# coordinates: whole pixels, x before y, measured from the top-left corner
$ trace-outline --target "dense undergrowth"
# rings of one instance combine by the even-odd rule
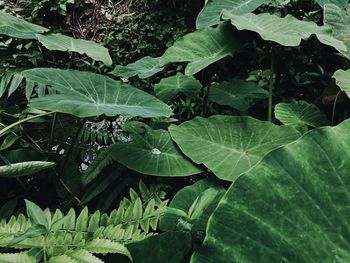
[[[203,263],[218,262],[349,262],[350,227],[348,223],[350,125],[348,120],[350,88],[350,38],[348,0],[310,1],[278,0],[140,1],[9,0],[0,2],[0,135],[0,262],[141,262]]]

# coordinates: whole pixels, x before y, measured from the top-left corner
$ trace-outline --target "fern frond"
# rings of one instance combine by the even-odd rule
[[[81,258],[85,258],[97,263],[99,259],[89,254],[94,254],[119,253],[131,257],[125,245],[142,240],[155,234],[160,219],[166,211],[168,200],[157,202],[155,198],[148,199],[150,190],[142,183],[143,194],[147,201],[134,190],[130,190],[130,198],[125,198],[120,202],[119,207],[108,214],[97,211],[91,214],[86,206],[79,214],[72,208],[66,215],[59,210],[52,212],[47,209],[43,212],[49,225],[49,229],[48,233],[34,237],[27,238],[18,243],[12,245],[11,240],[22,235],[33,226],[30,220],[21,214],[17,217],[12,216],[9,220],[0,220],[0,247],[6,248],[10,244],[11,248],[23,250],[35,248],[40,249],[45,248],[45,252],[48,258],[53,262],[81,262],[85,262]]]
[[[4,254],[0,254],[0,262],[3,263],[36,263],[36,262],[35,258],[31,257],[28,255],[24,253],[2,253]]]

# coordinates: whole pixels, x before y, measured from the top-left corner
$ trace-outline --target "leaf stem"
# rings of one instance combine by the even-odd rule
[[[273,101],[273,90],[275,82],[274,81],[274,76],[275,58],[274,49],[272,45],[271,47],[270,56],[271,54],[270,63],[270,73],[269,86],[269,90],[268,109],[268,121],[271,122],[272,122]]]
[[[55,112],[47,112],[45,113],[29,117],[22,120],[16,122],[10,125],[5,127],[4,129],[0,130],[0,136],[1,136],[8,131],[16,126],[31,120],[34,119],[49,115],[53,114]]]

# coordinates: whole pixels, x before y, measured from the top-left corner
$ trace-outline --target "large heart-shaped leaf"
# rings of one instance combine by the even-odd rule
[[[85,40],[81,39],[75,39],[71,37],[60,34],[52,34],[44,35],[38,34],[37,37],[38,41],[43,44],[46,48],[50,50],[67,51],[76,52],[80,54],[85,54],[91,58],[95,60],[100,61],[107,65],[112,65],[112,60],[109,54],[108,49],[92,41]]]
[[[323,126],[328,124],[327,118],[324,113],[319,110],[315,105],[307,103],[306,101],[294,101],[290,103],[280,103],[276,105],[275,110],[275,115],[277,119],[286,125],[290,125],[296,128],[302,128],[306,126],[317,127]]]
[[[235,14],[225,10],[221,18],[230,20],[232,24],[240,30],[249,30],[257,33],[265,40],[273,41],[285,46],[299,46],[302,40],[308,39],[311,35],[315,34],[319,40],[324,44],[329,45],[335,48],[339,51],[345,51],[346,49],[345,45],[340,41],[332,37],[332,30],[326,26],[319,26],[315,23],[310,21],[303,21],[299,20],[293,16],[289,15],[283,18],[266,13],[256,15],[256,14],[235,15]]]
[[[195,234],[199,231],[204,233],[209,218],[215,209],[220,200],[225,193],[225,189],[218,183],[210,179],[204,179],[182,189],[178,192],[172,200],[169,206],[172,208],[180,209],[188,215],[188,218],[182,218],[176,214],[166,213],[160,222],[160,228],[162,231],[183,230],[189,230]]]
[[[122,142],[112,145],[109,149],[110,155],[117,161],[131,169],[141,173],[149,175],[174,177],[179,176],[187,176],[199,173],[203,171],[193,163],[184,155],[181,152],[172,140],[168,131],[162,130],[154,130],[142,123],[138,122],[128,123],[124,130],[130,133],[131,141],[127,142]]]
[[[81,72],[73,70],[66,70],[43,68],[27,70],[22,73],[26,78],[42,84],[49,85],[60,93],[30,100],[30,107],[46,110],[67,113],[80,117],[98,116],[103,114],[109,116],[121,115],[146,117],[165,116],[171,116],[171,111],[170,107],[154,97],[129,85],[114,80],[106,76],[87,72]]]
[[[346,93],[349,98],[350,98],[350,69],[345,71],[346,70],[339,69],[341,70],[337,70],[333,76],[334,79],[335,77],[336,83],[340,88],[342,90]]]
[[[249,13],[253,11],[268,0],[209,0],[204,7],[197,17],[196,24],[197,28],[202,28],[212,26],[220,23],[220,18],[221,14],[224,9],[228,10],[233,13],[239,15]]]
[[[8,14],[4,12],[0,12],[0,34],[6,35],[12,37],[26,39],[36,39],[36,34],[39,33],[43,33],[48,31],[50,30],[41,26],[30,23],[16,17]]]
[[[209,221],[207,229],[207,236],[201,249],[194,254],[191,263],[220,263],[287,262],[309,263],[330,262],[348,262],[350,258],[350,224],[348,219],[350,214],[350,178],[349,174],[350,166],[350,121],[348,120],[334,128],[329,127],[317,129],[312,131],[297,141],[276,150],[267,155],[262,162],[246,174],[241,176],[230,188]]]
[[[190,33],[176,41],[172,47],[168,48],[159,61],[161,66],[171,63],[180,62],[189,62],[184,73],[187,75],[192,75],[223,58],[229,56],[241,49],[241,45],[237,38],[235,38],[232,28],[228,25],[219,25],[217,28],[207,28]]]
[[[332,28],[332,32],[334,37],[335,38],[344,43],[344,44],[347,48],[347,50],[343,51],[344,50],[339,50],[343,55],[350,59],[350,15],[341,8],[339,6],[332,4],[326,4],[324,7],[324,23]]]
[[[185,122],[178,126],[171,126],[169,130],[172,137],[184,153],[192,159],[196,163],[202,163],[214,172],[219,178],[230,181],[236,180],[238,176],[247,171],[261,161],[266,154],[274,149],[297,139],[300,135],[294,128],[283,126],[277,126],[269,122],[260,121],[250,117],[225,116],[221,115],[219,116],[213,116],[207,119],[198,117],[190,121]]]
[[[342,8],[345,8],[347,6],[348,2],[348,0],[316,0],[316,4],[317,3],[322,7],[323,7],[327,4],[333,4],[338,6]]]
[[[117,65],[113,71],[113,75],[126,78],[132,77],[137,75],[142,79],[148,78],[159,72],[163,70],[164,69],[159,66],[159,58],[155,58],[147,56],[133,63],[129,64],[125,66]]]
[[[263,99],[268,97],[268,92],[255,83],[250,81],[240,80],[235,80],[235,79],[228,82],[224,82],[220,84],[216,83],[210,86],[208,99],[213,102],[223,105],[229,106],[240,111],[246,111],[250,106],[255,99]]]
[[[186,76],[181,73],[176,74],[178,75],[162,79],[159,83],[154,86],[155,93],[158,98],[164,101],[168,101],[170,100],[179,93],[182,93],[189,97],[194,97],[199,94],[200,90],[202,86],[200,82],[192,76]]]

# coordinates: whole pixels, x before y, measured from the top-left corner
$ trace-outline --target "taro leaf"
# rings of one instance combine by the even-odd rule
[[[160,222],[160,228],[162,231],[181,230],[190,230],[194,233],[199,232],[197,231],[205,232],[206,227],[208,220],[225,192],[223,187],[213,180],[208,179],[204,179],[182,189],[178,192],[172,200],[169,206],[186,212],[191,220],[188,222],[184,219],[178,216],[168,213],[163,216]]]
[[[141,79],[145,79],[150,77],[163,70],[163,68],[159,66],[159,58],[155,58],[148,56],[145,57],[133,63],[129,64],[125,66],[117,65],[113,71],[113,75],[126,78],[132,77],[138,75]]]
[[[60,34],[52,34],[44,35],[38,34],[37,37],[38,41],[43,44],[46,48],[50,50],[67,51],[76,52],[80,54],[85,54],[91,58],[95,60],[100,61],[107,65],[112,65],[112,60],[109,54],[108,49],[92,41],[85,40],[81,39],[75,39],[71,37]]]
[[[316,3],[320,5],[322,7],[323,7],[327,4],[333,4],[338,6],[344,9],[347,5],[348,4],[348,0],[316,0]]]
[[[350,256],[350,228],[349,219],[350,209],[348,205],[350,201],[349,151],[350,145],[350,121],[348,120],[336,127],[319,128],[312,131],[300,139],[268,154],[259,164],[246,174],[241,176],[230,188],[219,204],[208,223],[206,239],[201,249],[194,254],[191,263],[278,262],[318,263],[322,262],[349,262]]]
[[[52,162],[36,161],[28,161],[30,162],[13,163],[15,164],[0,166],[0,177],[11,178],[19,177],[37,173],[46,169],[52,168],[56,164]]]
[[[6,35],[12,37],[26,39],[36,39],[36,34],[39,33],[43,33],[49,31],[49,29],[43,27],[38,25],[33,24],[21,19],[14,16],[8,14],[4,12],[0,12],[0,34]]]
[[[179,93],[182,93],[189,97],[196,97],[199,93],[202,86],[201,83],[192,76],[186,76],[181,73],[176,74],[178,75],[162,79],[159,83],[154,86],[155,93],[158,98],[166,102],[169,101]]]
[[[43,68],[36,68],[38,69],[27,70],[22,73],[26,78],[47,85],[51,85],[53,89],[57,90],[61,94],[54,94],[30,100],[30,106],[34,108],[71,114],[80,117],[85,117],[98,116],[103,114],[109,116],[124,115],[133,117],[137,116],[144,117],[167,116],[171,116],[171,110],[169,106],[147,93],[119,81],[116,81],[106,76],[87,72],[81,72],[73,70],[66,70]]]
[[[260,87],[255,83],[250,81],[240,80],[230,80],[232,81],[220,83],[222,84],[215,83],[210,87],[209,91],[209,95],[208,99],[213,102],[223,105],[229,106],[240,111],[245,111],[249,108],[252,103],[253,99],[263,99],[268,97],[268,92]]]
[[[188,34],[176,41],[172,47],[168,48],[159,61],[161,66],[171,63],[180,62],[189,62],[185,70],[185,75],[192,75],[225,57],[230,56],[241,48],[241,44],[237,38],[235,38],[233,29],[227,23],[214,28],[205,28]]]
[[[349,98],[350,98],[350,69],[345,71],[341,69],[339,70],[337,70],[333,76],[334,79],[335,77],[336,83],[340,88],[340,89],[346,93]]]
[[[144,240],[127,245],[128,248],[132,256],[134,263],[178,263],[183,262],[183,260],[192,248],[192,241],[191,234],[188,232],[173,231],[175,232],[168,232],[153,236],[150,237]]]
[[[276,42],[284,46],[299,46],[302,40],[308,39],[311,35],[315,34],[321,43],[332,46],[339,51],[346,51],[346,46],[340,41],[333,37],[331,28],[327,26],[319,26],[315,23],[310,21],[303,21],[299,20],[293,16],[289,15],[283,18],[266,13],[256,15],[254,14],[236,15],[225,10],[222,17],[226,20],[230,20],[232,24],[240,30],[249,30],[258,33],[264,40],[268,40]]]
[[[143,174],[158,176],[167,176],[172,177],[183,176],[187,176],[200,173],[202,170],[193,163],[181,152],[172,140],[168,131],[162,130],[154,130],[140,122],[133,122],[125,126],[124,130],[130,133],[131,141],[129,142],[120,142],[113,145],[108,149],[112,158],[129,168]]]
[[[228,10],[234,14],[240,15],[252,12],[261,5],[268,0],[209,0],[199,14],[196,21],[196,25],[198,29],[211,26],[216,25],[220,23],[220,18],[221,14],[224,9]]]
[[[234,181],[243,173],[247,171],[261,161],[262,158],[269,152],[281,146],[297,139],[300,135],[294,128],[286,126],[278,126],[271,123],[262,121],[249,117],[242,117],[218,115],[206,119],[198,117],[190,121],[185,122],[178,126],[171,126],[169,129],[171,136],[179,146],[182,151],[196,163],[203,164],[211,170],[221,179],[230,181]]]
[[[334,38],[335,38],[344,43],[344,44],[347,48],[348,49],[344,51],[340,50],[339,51],[350,60],[350,15],[347,13],[341,8],[336,5],[332,4],[326,4],[324,7],[324,24],[325,24],[331,27]]]
[[[307,103],[306,101],[294,101],[290,103],[280,103],[276,105],[275,110],[275,114],[276,118],[284,124],[292,126],[296,128],[302,128],[306,126],[317,127],[329,124],[328,123],[327,119],[324,113],[319,110],[315,105]]]

